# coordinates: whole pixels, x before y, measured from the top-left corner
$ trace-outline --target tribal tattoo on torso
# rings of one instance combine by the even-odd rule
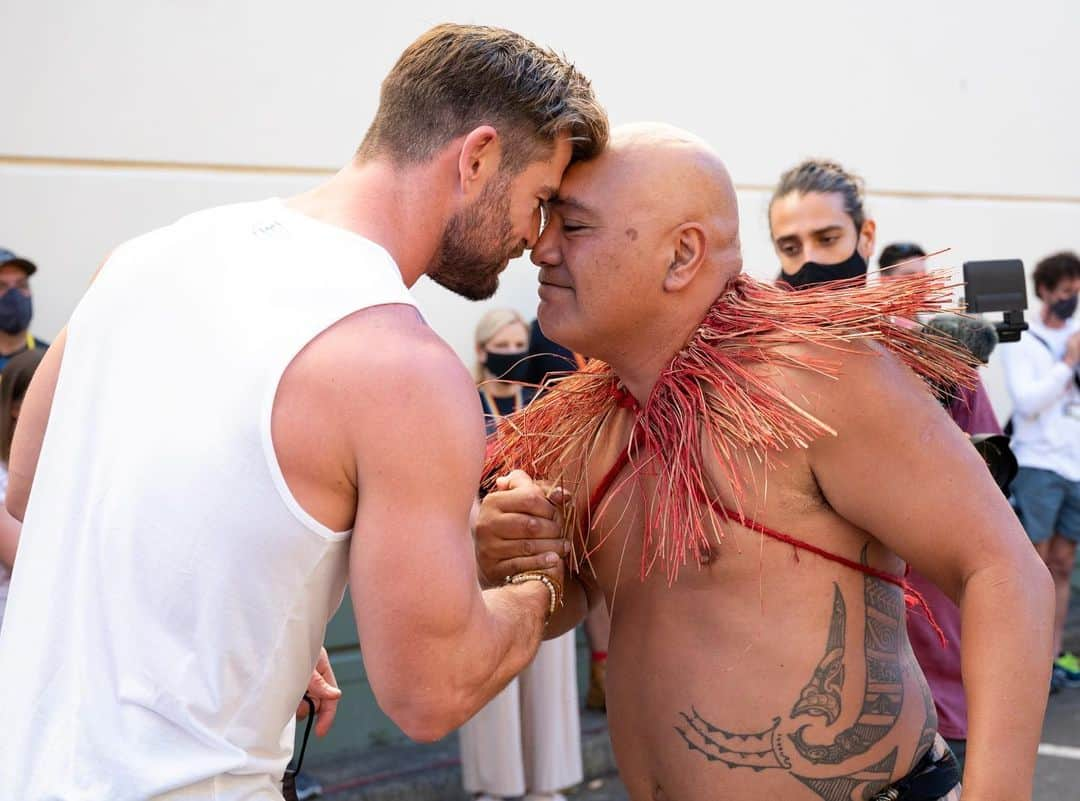
[[[903,593],[899,588],[871,575],[864,575],[865,618],[864,641],[866,676],[860,713],[852,725],[826,738],[819,729],[835,724],[843,711],[842,692],[845,680],[846,604],[838,585],[834,583],[833,607],[825,652],[786,718],[775,716],[768,728],[755,732],[732,732],[719,727],[702,717],[696,708],[680,713],[680,721],[674,728],[690,750],[710,762],[719,762],[732,769],[745,767],[754,771],[785,770],[825,801],[869,801],[890,784],[900,749],[894,748],[882,759],[872,762],[859,758],[884,739],[897,724],[903,704],[904,690],[901,650],[905,622]],[[921,682],[926,719],[910,769],[933,743],[936,732],[936,715],[926,682]],[[826,778],[803,776],[792,765],[789,749],[794,749],[806,763],[816,766],[835,766],[835,775],[826,773]],[[815,726],[815,721],[803,722],[804,718],[819,719],[823,726]]]

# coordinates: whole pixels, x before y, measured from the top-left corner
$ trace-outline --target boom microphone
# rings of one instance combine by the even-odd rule
[[[978,318],[952,314],[938,314],[925,323],[927,327],[950,338],[964,347],[983,364],[987,363],[999,340],[994,325]]]

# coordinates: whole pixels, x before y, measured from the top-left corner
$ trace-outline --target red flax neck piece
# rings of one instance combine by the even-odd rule
[[[858,279],[795,291],[767,284],[740,273],[729,282],[691,338],[663,370],[643,408],[638,409],[627,452],[633,476],[646,467],[659,483],[649,504],[643,533],[641,575],[645,577],[660,562],[672,583],[680,567],[709,553],[711,532],[722,532],[726,517],[708,502],[717,481],[728,483],[737,499],[746,495],[737,466],[756,461],[770,468],[779,452],[837,432],[783,392],[758,367],[767,365],[837,376],[839,362],[825,358],[799,359],[783,346],[807,344],[848,353],[859,342],[878,342],[928,383],[938,386],[974,383],[974,359],[955,342],[910,323],[917,315],[947,310],[954,290],[941,273],[925,273],[863,287]],[[620,408],[636,409],[610,366],[594,358],[582,371],[549,381],[541,395],[522,411],[503,418],[489,448],[485,475],[496,476],[520,468],[539,478],[560,482],[569,490],[592,498],[587,469],[592,455]],[[567,535],[587,535],[606,506],[572,511],[566,517]],[[710,478],[703,462],[709,448],[722,474]],[[575,552],[578,569],[589,554]]]

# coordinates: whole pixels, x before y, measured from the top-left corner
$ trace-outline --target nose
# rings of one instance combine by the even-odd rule
[[[560,265],[562,261],[561,249],[559,245],[559,238],[555,231],[555,226],[548,225],[535,241],[532,247],[530,257],[532,262],[538,267],[552,267]]]
[[[528,235],[524,240],[524,244],[526,249],[530,250],[535,247],[542,229],[543,221],[543,216],[541,211],[538,207],[534,212],[529,226]]]
[[[820,264],[828,264],[830,256],[823,249],[812,243],[804,243],[803,248],[802,257],[804,262],[814,262]]]

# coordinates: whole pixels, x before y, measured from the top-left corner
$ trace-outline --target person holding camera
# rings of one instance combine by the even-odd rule
[[[1052,680],[1054,688],[1080,686],[1080,661],[1075,654],[1063,651],[1063,631],[1069,601],[1070,581],[1080,537],[1080,380],[1077,369],[1080,364],[1080,324],[1075,313],[1080,282],[1080,260],[1074,252],[1061,252],[1039,261],[1033,274],[1035,290],[1043,305],[1040,317],[1030,322],[1030,329],[1019,342],[1003,350],[1007,384],[1014,405],[1012,446],[1020,467],[1012,486],[1013,500],[1027,533],[1053,576],[1056,595],[1054,636],[1055,658]]]

